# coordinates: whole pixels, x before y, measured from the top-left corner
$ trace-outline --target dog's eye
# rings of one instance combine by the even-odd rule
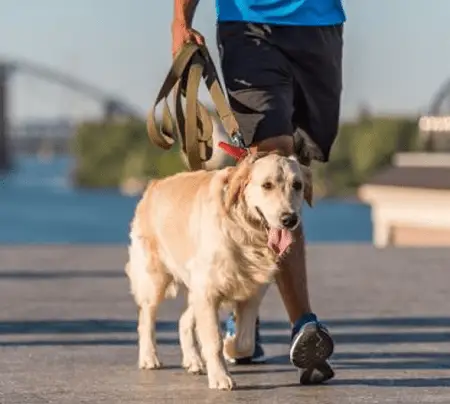
[[[273,184],[270,182],[266,182],[262,184],[262,188],[266,190],[271,190],[273,188]]]
[[[300,181],[294,181],[292,187],[293,185],[293,189],[297,191],[301,191],[303,186],[302,182]]]

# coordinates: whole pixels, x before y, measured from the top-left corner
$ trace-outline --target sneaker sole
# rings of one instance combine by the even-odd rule
[[[305,385],[314,385],[321,384],[333,378],[335,374],[330,365],[326,362],[323,363],[316,366],[318,367],[306,369],[301,372],[300,380],[300,384]]]
[[[332,355],[334,348],[334,344],[330,335],[315,323],[307,324],[304,328],[295,338],[292,342],[290,352],[290,360],[293,365],[301,369],[312,369],[325,363],[328,358]]]

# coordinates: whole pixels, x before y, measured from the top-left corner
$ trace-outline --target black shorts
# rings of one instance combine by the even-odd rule
[[[284,26],[238,22],[218,22],[217,35],[222,71],[230,103],[247,144],[257,143],[265,139],[282,135],[292,135],[297,128],[304,130],[320,150],[322,155],[319,160],[328,161],[330,150],[338,132],[342,86],[342,41],[343,26]]]

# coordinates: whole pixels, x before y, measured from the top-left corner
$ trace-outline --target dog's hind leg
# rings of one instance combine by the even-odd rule
[[[191,297],[188,293],[187,303],[187,307],[186,309],[180,318],[179,323],[179,334],[181,350],[182,350],[183,360],[182,365],[190,374],[199,374],[204,373],[204,365],[201,356],[200,356],[196,339],[194,306],[191,303]]]
[[[153,276],[153,291],[152,296],[140,303],[138,311],[138,327],[139,349],[139,369],[156,369],[162,366],[157,354],[155,326],[156,324],[156,317],[157,309],[160,303],[164,298],[165,290],[170,281],[167,275],[159,275],[158,279]]]
[[[156,369],[162,366],[157,354],[155,329],[156,321],[156,314],[159,305],[165,297],[166,290],[171,282],[173,282],[173,277],[167,272],[162,264],[159,260],[157,254],[152,251],[143,239],[138,238],[134,238],[129,249],[130,258],[127,267],[127,272],[130,279],[132,292],[136,303],[138,307],[138,337],[139,357],[138,364],[140,369]]]

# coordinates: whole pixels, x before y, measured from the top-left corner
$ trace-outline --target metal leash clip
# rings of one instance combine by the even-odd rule
[[[240,132],[236,132],[232,137],[232,141],[234,144],[236,146],[247,151],[248,153],[249,149],[245,144],[243,136]]]

